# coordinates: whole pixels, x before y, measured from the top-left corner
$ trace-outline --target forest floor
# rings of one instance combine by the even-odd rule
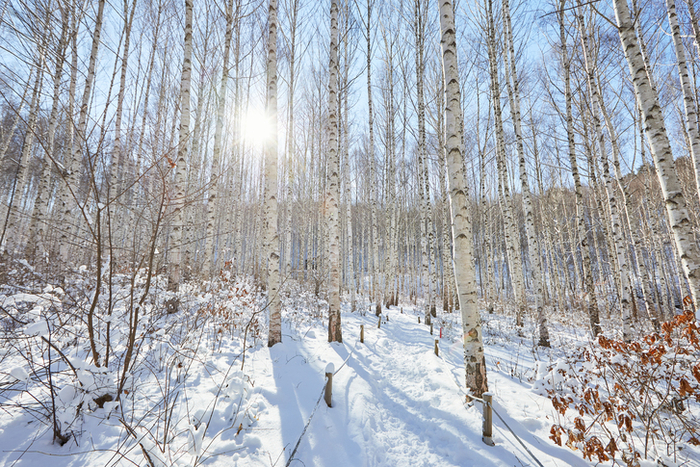
[[[513,317],[497,313],[483,315],[488,383],[494,399],[494,447],[482,443],[482,404],[466,404],[460,313],[441,314],[435,322],[434,333],[417,319],[424,316],[411,306],[384,310],[380,329],[374,313],[342,312],[343,343],[329,343],[322,311],[287,307],[283,313],[283,342],[269,349],[265,344],[265,322],[251,324],[262,327],[243,344],[240,326],[232,331],[220,323],[200,320],[201,310],[167,316],[145,324],[141,360],[125,387],[129,388],[118,402],[105,402],[100,409],[92,399],[112,376],[86,362],[84,346],[64,353],[77,366],[76,378],[57,361],[54,375],[56,417],[70,437],[64,447],[52,442],[52,424],[43,417],[49,403],[38,391],[47,381],[42,372],[26,367],[26,353],[12,353],[5,344],[0,370],[0,465],[53,467],[113,465],[168,466],[210,465],[215,466],[318,467],[403,466],[576,466],[597,465],[583,460],[580,453],[555,445],[549,438],[551,425],[559,418],[550,401],[539,389],[558,353],[535,348],[532,326],[516,330]],[[575,325],[551,325],[554,349],[586,342],[586,334]],[[332,407],[327,406],[322,396],[329,363],[334,367]],[[39,302],[49,295],[0,296],[6,310],[24,300]],[[698,451],[689,450],[672,465],[700,466]],[[38,321],[25,327],[24,334],[38,336],[51,334]],[[251,305],[239,300],[232,310]],[[360,326],[364,324],[364,343],[360,343]],[[642,461],[642,466],[656,466],[656,462]],[[433,350],[437,338],[439,357]]]

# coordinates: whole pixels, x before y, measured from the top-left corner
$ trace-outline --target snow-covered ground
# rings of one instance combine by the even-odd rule
[[[244,356],[240,327],[226,328],[225,321],[201,318],[201,311],[167,316],[150,323],[140,346],[141,358],[120,401],[107,401],[100,409],[92,398],[115,384],[111,375],[86,363],[85,346],[66,347],[64,354],[76,367],[75,375],[57,360],[54,379],[57,417],[70,438],[64,446],[52,442],[52,423],[44,417],[49,399],[37,400],[38,389],[28,389],[48,384],[45,372],[27,367],[16,353],[11,355],[5,342],[0,370],[0,465],[65,467],[107,465],[174,466],[354,466],[591,466],[576,452],[552,443],[548,431],[557,418],[549,399],[533,388],[545,375],[547,364],[556,357],[546,352],[533,350],[531,327],[518,336],[510,316],[483,314],[489,385],[494,398],[494,447],[482,443],[482,404],[466,404],[459,313],[440,315],[432,336],[427,325],[418,323],[419,312],[412,307],[386,309],[379,329],[375,315],[343,311],[343,344],[329,343],[321,309],[288,309],[284,311],[283,342],[270,349],[264,344],[264,323],[251,322]],[[37,306],[54,296],[48,290],[43,298],[35,295],[4,297],[6,310],[24,300]],[[571,328],[556,324],[551,328],[554,346],[579,338]],[[334,368],[332,406],[328,408],[322,396],[329,363]],[[256,304],[238,299],[234,307],[226,305],[213,315],[220,317],[246,311],[238,308]],[[23,333],[50,336],[38,320],[25,326]],[[698,458],[689,457],[681,465],[700,465]],[[47,353],[34,337],[35,352]],[[203,296],[192,300],[205,303],[212,297]],[[364,343],[360,343],[360,326],[364,324]],[[438,342],[439,356],[434,353],[435,338]]]

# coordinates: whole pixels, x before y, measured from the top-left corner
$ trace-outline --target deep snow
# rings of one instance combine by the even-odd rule
[[[532,453],[527,452],[499,418],[494,414],[494,447],[482,443],[481,403],[465,404],[463,357],[459,313],[440,315],[432,336],[427,325],[418,323],[416,308],[386,309],[379,329],[375,315],[345,311],[342,316],[344,343],[329,344],[322,314],[303,310],[284,311],[283,343],[268,349],[261,340],[252,338],[241,370],[242,351],[240,335],[181,317],[168,316],[144,338],[141,351],[153,357],[143,362],[128,383],[129,393],[119,402],[108,402],[100,409],[86,395],[111,384],[107,374],[87,364],[78,365],[78,381],[70,382],[70,373],[58,390],[59,419],[73,436],[63,448],[53,443],[49,423],[17,406],[34,404],[26,389],[42,375],[34,375],[18,361],[4,359],[0,371],[0,384],[5,392],[0,414],[0,466],[172,465],[336,467],[349,466],[536,466],[587,466],[580,454],[555,445],[547,438],[555,416],[550,400],[533,390],[533,383],[542,378],[552,357],[545,351],[533,352],[532,337],[518,337],[510,317],[484,314],[489,387],[494,396],[494,408]],[[322,396],[328,364],[334,367],[332,407],[327,407]],[[575,338],[570,328],[554,325],[551,332],[555,346]],[[25,333],[47,333],[38,320],[24,328]],[[83,349],[68,355],[76,362],[86,360]],[[359,342],[360,325],[365,326],[364,343]],[[690,458],[682,465],[698,465],[698,458]],[[434,339],[438,338],[439,356],[434,355]],[[39,302],[31,296],[12,299]]]

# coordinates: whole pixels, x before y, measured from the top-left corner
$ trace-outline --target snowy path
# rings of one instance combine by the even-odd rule
[[[270,349],[258,340],[248,351],[244,371],[240,371],[240,347],[229,342],[213,347],[211,342],[203,344],[187,379],[172,388],[172,435],[167,444],[155,445],[153,439],[163,439],[157,415],[165,403],[160,392],[169,380],[156,372],[141,372],[138,414],[149,410],[154,415],[144,423],[133,417],[140,441],[159,467],[225,466],[256,467],[285,467],[299,441],[289,467],[503,467],[537,466],[497,418],[494,423],[494,448],[481,442],[482,415],[480,403],[468,408],[464,403],[464,366],[457,314],[445,318],[453,327],[440,342],[440,357],[434,354],[434,338],[425,324],[419,324],[412,309],[403,314],[395,309],[384,313],[390,317],[378,330],[376,316],[342,313],[344,344],[329,344],[322,320],[305,315],[289,316],[284,320],[283,342]],[[121,410],[129,417],[135,409],[126,405],[108,417],[110,409],[83,410],[74,440],[63,448],[51,443],[50,425],[35,423],[29,416],[0,416],[0,437],[5,443],[0,452],[0,465],[29,466],[51,464],[55,467],[148,465],[140,448],[120,423]],[[549,400],[532,392],[530,382],[535,363],[528,347],[512,334],[503,334],[496,326],[508,327],[507,318],[486,316],[486,325],[493,326],[489,334],[498,336],[486,345],[489,388],[494,394],[494,406],[546,467],[589,466],[577,453],[554,445],[548,438],[553,411]],[[328,363],[334,363],[333,406],[329,409],[322,399],[316,406],[325,383],[324,371]],[[359,343],[360,324],[365,326],[365,343]],[[316,410],[304,436],[299,439],[314,409]]]
[[[344,344],[328,344],[325,333],[311,330],[303,341],[288,341],[270,350],[272,368],[255,368],[276,381],[261,381],[264,387],[276,387],[275,391],[262,391],[272,408],[257,428],[273,431],[272,412],[279,411],[280,437],[271,443],[272,433],[268,432],[263,446],[273,461],[280,456],[277,465],[284,465],[299,437],[323,386],[323,369],[331,361],[337,370],[347,358],[347,364],[334,376],[332,408],[328,408],[322,400],[290,466],[482,466],[535,465],[520,446],[496,433],[497,447],[488,447],[481,442],[481,406],[465,407],[463,391],[457,385],[463,378],[462,351],[459,342],[440,349],[440,357],[434,356],[434,338],[425,325],[418,324],[415,315],[388,312],[390,320],[377,330],[375,317],[343,314]],[[588,465],[573,453],[536,438],[517,420],[507,416],[508,407],[501,410],[509,424],[524,431],[521,436],[545,465]],[[490,373],[491,384],[505,395],[512,391],[497,373]],[[271,362],[269,358],[259,359],[268,349],[259,349],[255,365]],[[365,344],[359,343],[360,324],[365,324]],[[532,428],[545,428],[544,424],[535,420]],[[517,410],[522,401],[510,401]]]

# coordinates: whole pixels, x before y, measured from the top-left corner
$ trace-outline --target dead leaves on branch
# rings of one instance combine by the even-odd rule
[[[688,410],[688,404],[700,404],[700,331],[693,312],[689,310],[662,325],[661,333],[654,333],[632,342],[626,342],[602,336],[593,344],[580,348],[553,368],[547,393],[561,421],[551,427],[550,438],[557,444],[581,451],[585,460],[602,462],[614,459],[628,466],[640,465],[638,460],[660,449],[670,454],[686,443],[696,446],[700,444],[698,437],[700,429],[695,410]],[[572,411],[577,415],[567,416]]]

